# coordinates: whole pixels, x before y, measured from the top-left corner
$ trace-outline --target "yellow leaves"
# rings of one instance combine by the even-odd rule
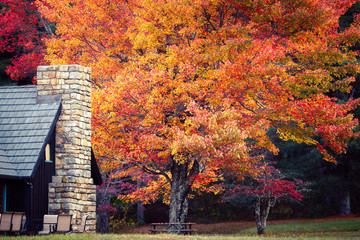
[[[174,157],[179,151],[180,149],[179,143],[178,142],[174,142],[171,147],[171,153]]]
[[[181,154],[177,154],[177,152],[174,152],[174,149],[172,153],[174,161],[178,163],[179,164],[183,164],[188,160],[188,156]]]
[[[140,32],[131,39],[133,44],[134,49],[149,49],[156,52],[156,48],[159,48],[163,44],[161,36],[161,30],[155,27],[152,23],[146,22],[140,25]]]
[[[319,152],[323,154],[323,159],[326,161],[331,162],[336,164],[337,162],[335,158],[328,153],[328,151],[326,151],[324,147],[320,145],[318,145],[316,146],[319,151]]]
[[[163,176],[159,176],[147,183],[147,186],[139,188],[135,191],[127,195],[120,195],[119,198],[126,201],[135,202],[141,202],[145,204],[149,204],[155,202],[157,199],[162,198],[162,199],[165,204],[169,204],[169,200],[170,198],[169,193],[170,185]]]
[[[299,129],[295,127],[291,128],[292,127],[284,127],[276,129],[278,134],[279,134],[279,137],[285,141],[289,141],[290,140],[300,143],[304,143],[308,145],[314,145],[318,144],[318,142],[310,137],[309,137],[303,132],[308,132],[308,134],[314,135],[313,131],[309,131],[310,129],[307,130],[303,129]]]

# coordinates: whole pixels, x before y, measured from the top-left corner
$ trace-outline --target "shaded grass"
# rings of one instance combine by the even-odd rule
[[[253,222],[234,222],[211,224],[200,224],[196,225],[199,230],[202,234],[191,236],[164,234],[151,235],[149,234],[79,234],[61,235],[57,234],[46,236],[18,236],[0,237],[0,239],[11,240],[9,239],[20,240],[105,240],[153,240],[157,239],[162,240],[213,240],[217,239],[230,240],[256,240],[265,239],[272,240],[279,239],[283,240],[288,239],[319,240],[330,240],[337,239],[341,240],[350,239],[356,239],[360,240],[360,218],[349,220],[319,221],[293,222],[269,225],[265,235],[259,236],[256,235],[256,229]],[[148,233],[149,226],[142,227],[143,231]],[[231,233],[233,234],[226,234],[226,232]]]

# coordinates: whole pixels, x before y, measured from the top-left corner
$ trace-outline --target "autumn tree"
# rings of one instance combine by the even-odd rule
[[[239,183],[228,184],[224,196],[224,201],[233,201],[234,198],[239,198],[239,197],[252,199],[255,220],[257,228],[257,233],[260,235],[265,233],[267,222],[271,208],[273,208],[278,201],[291,201],[289,200],[301,201],[304,197],[300,192],[300,188],[304,185],[301,180],[293,179],[287,179],[276,169],[272,166],[266,164],[261,167],[261,172],[257,178],[249,178]]]
[[[43,38],[52,34],[50,26],[41,18],[36,6],[34,0],[0,0],[0,53],[7,53],[12,55],[11,62],[12,65],[6,67],[6,73],[10,76],[12,80],[18,81],[20,84],[35,83],[36,81],[35,75],[37,66],[45,63],[44,58],[44,54],[45,46],[42,40]]]
[[[231,172],[240,179],[247,175],[258,176],[258,161],[263,156],[250,154],[254,148],[267,149],[275,154],[279,151],[267,135],[269,127],[277,127],[280,138],[316,146],[327,161],[336,162],[332,154],[345,152],[348,140],[354,137],[353,129],[359,122],[348,112],[357,106],[359,101],[351,99],[341,104],[326,95],[330,91],[351,91],[350,84],[359,70],[355,52],[351,47],[360,38],[358,20],[343,32],[338,33],[338,19],[355,0],[298,0],[294,1],[252,0],[218,0],[212,1],[202,0],[188,1],[184,0],[150,1],[109,0],[105,1],[91,0],[38,0],[41,12],[48,20],[57,24],[56,36],[47,41],[47,59],[53,64],[80,64],[92,67],[95,86],[92,105],[93,142],[97,156],[106,159],[100,163],[103,171],[115,170],[113,177],[129,177],[140,182],[146,175],[149,180],[127,198],[147,202],[160,198],[170,203],[169,222],[186,222],[189,197],[192,191],[220,191],[210,183],[221,181],[224,173]]]

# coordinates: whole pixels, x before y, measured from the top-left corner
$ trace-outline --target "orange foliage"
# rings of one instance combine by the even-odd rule
[[[209,190],[206,186],[221,179],[224,172],[234,172],[240,179],[244,174],[257,175],[257,157],[250,154],[252,149],[265,148],[276,154],[278,150],[266,134],[269,128],[276,127],[281,138],[316,145],[328,161],[335,161],[329,149],[335,153],[344,153],[347,141],[355,136],[352,129],[359,123],[349,112],[359,104],[359,100],[352,99],[340,105],[326,94],[332,91],[351,92],[350,84],[360,69],[356,61],[356,53],[349,48],[359,40],[360,34],[357,21],[344,32],[338,33],[338,19],[355,0],[194,0],[38,0],[42,14],[57,24],[57,36],[47,42],[47,60],[54,64],[75,63],[93,68],[94,86],[92,107],[93,142],[97,158],[102,159],[101,166],[103,171],[118,170],[112,177],[132,176],[134,181],[142,179],[145,172],[152,175],[146,186],[129,197],[133,200],[153,200],[161,195],[168,196],[172,177],[170,173],[172,163],[188,164],[188,184],[195,190]],[[198,163],[199,172],[192,174],[190,169]]]

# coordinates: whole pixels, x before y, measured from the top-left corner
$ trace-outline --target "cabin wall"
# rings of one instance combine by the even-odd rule
[[[45,152],[40,158],[35,173],[31,179],[31,181],[15,180],[0,180],[0,200],[1,204],[0,210],[1,212],[6,211],[25,212],[28,219],[42,219],[44,215],[48,213],[48,198],[49,186],[55,173],[55,161],[49,162],[45,162]],[[48,143],[51,145],[50,155],[50,159],[55,159],[55,130],[51,136]]]
[[[2,182],[4,187],[6,184],[6,193],[4,193],[6,196],[6,202],[3,201],[3,208],[6,204],[5,209],[7,212],[11,211],[22,212],[28,212],[30,208],[29,204],[30,196],[30,185],[23,181],[7,180],[3,182]],[[3,213],[3,209],[1,209]]]
[[[50,144],[50,161],[45,161],[45,153],[43,153],[41,158],[38,163],[39,164],[34,175],[32,179],[31,191],[30,195],[32,196],[31,203],[30,217],[34,219],[43,219],[44,214],[48,214],[49,194],[49,185],[52,180],[52,178],[55,174],[55,130],[51,136],[48,143]]]

